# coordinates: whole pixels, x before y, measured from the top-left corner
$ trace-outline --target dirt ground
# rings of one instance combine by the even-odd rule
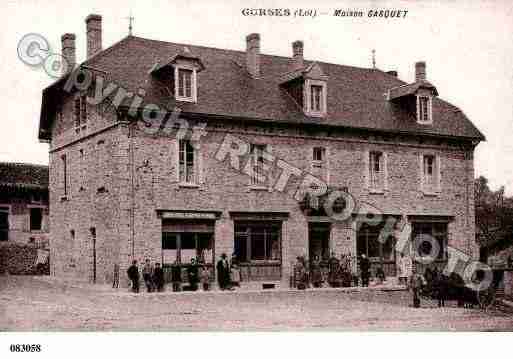
[[[131,294],[125,289],[114,290],[104,286],[85,284],[71,284],[49,277],[11,276],[0,276],[0,330],[5,331],[176,331],[221,330],[234,331],[257,330],[415,330],[419,331],[448,330],[478,331],[501,330],[513,330],[513,310],[505,308],[495,308],[486,312],[478,309],[457,308],[451,301],[447,307],[440,309],[434,303],[423,300],[421,309],[412,308],[410,294],[404,291],[387,292],[369,289],[347,292],[337,290],[277,291],[244,292],[150,293]]]

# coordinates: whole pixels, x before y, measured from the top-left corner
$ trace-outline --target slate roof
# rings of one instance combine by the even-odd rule
[[[302,124],[314,124],[341,127],[461,138],[484,141],[484,137],[458,108],[439,98],[434,98],[432,105],[434,124],[430,126],[417,124],[415,115],[396,103],[387,100],[388,90],[407,84],[394,76],[380,70],[317,62],[328,77],[327,86],[327,115],[324,119],[305,116],[302,110],[280,86],[283,75],[291,71],[292,58],[261,54],[260,63],[261,75],[259,79],[252,78],[245,69],[246,52],[152,40],[129,36],[85,61],[86,65],[106,72],[108,79],[133,92],[142,87],[146,89],[145,103],[153,103],[171,110],[174,106],[174,99],[170,98],[166,84],[150,73],[157,64],[168,63],[170,58],[182,53],[185,46],[196,56],[200,58],[205,70],[198,73],[198,103],[176,102],[184,113],[216,115],[222,117]],[[39,138],[43,140],[49,137],[48,130],[53,117],[51,103],[60,97],[58,89],[64,83],[62,79],[43,90]],[[305,67],[313,63],[305,60]]]
[[[48,190],[49,176],[48,166],[23,163],[0,162],[0,187],[20,188],[27,189],[37,189]]]
[[[414,83],[400,86],[389,89],[389,99],[392,100],[402,97],[410,95],[414,95],[418,90],[422,88],[430,90],[436,95],[438,94],[436,87],[427,81],[420,81]]]

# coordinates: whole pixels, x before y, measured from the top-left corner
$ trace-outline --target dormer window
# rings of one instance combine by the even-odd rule
[[[432,122],[432,100],[430,96],[417,96],[417,122],[421,124],[431,124]]]
[[[196,68],[175,67],[175,90],[176,98],[178,101],[197,102],[196,76]]]

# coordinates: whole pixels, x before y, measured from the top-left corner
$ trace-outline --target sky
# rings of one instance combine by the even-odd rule
[[[85,17],[92,12],[103,16],[103,48],[112,45],[128,34],[128,17],[131,12],[134,17],[134,35],[159,40],[245,51],[245,35],[257,31],[261,36],[261,53],[291,57],[291,42],[303,39],[305,59],[363,67],[372,67],[371,50],[376,49],[376,66],[383,70],[397,70],[401,80],[412,82],[414,77],[414,62],[424,60],[427,65],[427,79],[437,87],[440,97],[459,107],[486,137],[486,142],[480,143],[475,152],[475,174],[487,177],[493,189],[505,185],[507,195],[513,195],[513,143],[510,137],[513,133],[513,1],[307,1],[217,1],[100,1],[2,0],[0,7],[0,76],[0,105],[6,112],[0,122],[0,161],[48,164],[48,145],[38,142],[37,135],[42,89],[54,81],[40,68],[30,68],[17,58],[18,41],[27,33],[38,33],[46,38],[54,52],[61,52],[60,36],[66,32],[76,33],[77,59],[82,62],[85,57]],[[261,8],[316,9],[330,14],[316,17],[244,16],[241,11],[246,8]],[[366,13],[372,9],[408,10],[405,18],[369,18]],[[334,9],[363,11],[366,15],[362,18],[331,16]]]

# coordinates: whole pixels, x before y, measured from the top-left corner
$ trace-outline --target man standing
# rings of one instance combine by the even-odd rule
[[[160,263],[156,263],[153,275],[153,281],[155,285],[158,292],[162,292],[164,287],[164,274],[163,269],[160,265]]]
[[[119,272],[120,268],[118,263],[115,263],[114,265],[113,282],[113,288],[119,288]]]
[[[218,283],[221,290],[223,290],[227,289],[228,284],[229,280],[229,267],[228,262],[226,258],[226,254],[222,252],[221,257],[216,266],[218,278]]]
[[[149,259],[146,259],[145,264],[143,268],[142,275],[143,273],[143,279],[145,283],[147,290],[147,292],[152,292],[153,288],[152,278],[153,272],[153,268],[151,264]]]
[[[128,277],[131,281],[132,283],[132,290],[135,294],[139,292],[139,272],[136,260],[133,260],[132,265],[128,268],[127,273]]]
[[[412,291],[413,297],[413,305],[416,309],[420,307],[420,303],[419,292],[421,288],[422,284],[422,279],[420,275],[417,272],[415,268],[412,268],[412,275],[410,279],[410,286]]]
[[[369,283],[369,279],[370,273],[369,275],[370,264],[369,260],[364,253],[361,255],[360,264],[360,269],[361,273],[362,285],[364,287],[368,287]]]

